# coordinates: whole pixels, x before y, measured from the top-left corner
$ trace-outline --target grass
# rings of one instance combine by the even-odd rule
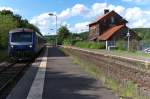
[[[80,58],[80,57],[73,54],[74,53],[69,53],[64,50],[66,49],[60,49],[63,51],[70,55],[71,55],[72,59],[74,62],[75,63],[80,65],[82,69],[89,73],[92,76],[97,79],[101,80],[106,87],[110,89],[112,89],[112,91],[118,94],[119,96],[120,94],[120,99],[149,99],[146,97],[138,95],[138,88],[136,84],[135,84],[131,81],[125,81],[125,84],[119,83],[118,81],[107,75],[105,75],[105,73],[99,68],[90,62]]]
[[[117,55],[128,55],[137,57],[141,57],[150,58],[150,54],[146,54],[146,53],[139,51],[135,52],[131,52],[129,51],[128,53],[128,51],[114,50],[111,52]]]
[[[104,49],[105,48],[105,44],[101,42],[102,43],[98,42],[94,42],[84,41],[79,41],[75,43],[75,46],[82,48],[96,49]]]
[[[0,62],[4,61],[6,59],[7,55],[7,50],[5,49],[0,49]]]
[[[101,50],[97,49],[86,49],[89,50],[98,52],[102,53],[106,54],[104,53],[109,54],[121,56],[127,57],[131,57],[144,58],[150,58],[150,54],[145,53],[141,51],[131,52],[133,51],[128,51],[118,50],[114,50],[108,51],[100,49]]]
[[[141,51],[133,51],[135,52],[130,51],[120,50],[115,49],[110,51],[106,51],[103,47],[103,49],[94,47],[95,48],[91,48],[88,46],[88,42],[87,44],[84,44],[82,41],[81,45],[76,46],[76,45],[74,46],[88,50],[94,51],[102,53],[106,54],[104,53],[109,54],[121,56],[129,57],[132,56],[130,57],[144,58],[150,58],[150,54],[145,53]]]
[[[122,89],[120,94],[122,95],[120,96],[129,97],[136,97],[136,93],[137,87],[132,81],[127,81],[127,82],[123,88]]]
[[[109,77],[107,77],[105,84],[108,88],[112,89],[114,92],[118,92],[119,90],[119,85],[118,87],[119,83],[117,81]]]

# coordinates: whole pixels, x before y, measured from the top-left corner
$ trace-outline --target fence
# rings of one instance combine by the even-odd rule
[[[150,40],[148,41],[149,40],[145,41],[144,40],[140,41],[132,40],[133,41],[129,41],[129,46],[130,50],[133,50],[142,51],[147,48],[150,48]],[[110,50],[112,48],[120,48],[122,50],[127,50],[128,48],[128,41],[107,41],[106,48],[108,50]]]

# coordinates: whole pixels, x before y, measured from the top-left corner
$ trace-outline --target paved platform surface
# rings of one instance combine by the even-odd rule
[[[104,87],[103,87],[101,82],[93,78],[89,75],[83,70],[81,69],[79,65],[73,63],[73,62],[69,56],[65,56],[62,52],[55,48],[48,47],[48,54],[45,54],[45,58],[39,58],[37,62],[32,64],[33,65],[15,87],[7,98],[8,99],[119,99],[118,97],[109,90]],[[41,60],[43,61],[41,64]],[[45,63],[47,63],[46,65],[45,67]],[[43,80],[44,78],[44,82],[43,84]]]

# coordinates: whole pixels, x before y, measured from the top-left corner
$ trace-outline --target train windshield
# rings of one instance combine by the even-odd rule
[[[28,32],[22,32],[18,33],[19,32],[15,33],[12,33],[11,42],[32,42],[32,33]]]

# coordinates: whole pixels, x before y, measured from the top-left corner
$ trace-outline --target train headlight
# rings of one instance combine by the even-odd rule
[[[32,45],[29,45],[30,48],[32,48]]]
[[[12,46],[11,44],[11,48],[14,48],[13,44]]]

